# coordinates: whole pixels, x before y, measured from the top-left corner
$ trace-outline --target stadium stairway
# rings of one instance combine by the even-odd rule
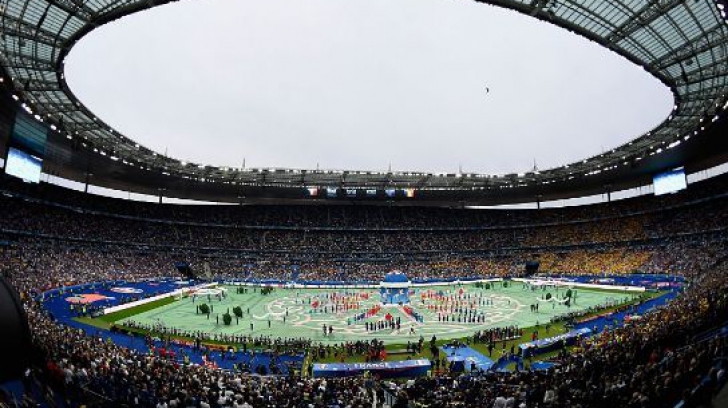
[[[683,400],[676,404],[674,408],[685,408],[690,407],[707,408],[728,407],[728,387],[726,387],[727,379],[725,375],[718,379],[718,383],[714,384],[707,374],[705,375],[697,386],[694,387],[688,398],[689,402]],[[715,328],[706,331],[694,337],[692,342],[688,345],[681,348],[694,347],[702,343],[718,338],[728,337],[728,322],[724,322]],[[724,355],[714,360],[712,367],[719,371],[728,369],[728,355]]]

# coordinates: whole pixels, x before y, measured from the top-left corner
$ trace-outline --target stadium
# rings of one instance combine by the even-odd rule
[[[643,92],[626,95],[597,94],[601,109],[576,99],[586,110],[522,117],[528,96],[503,97],[509,79],[476,78],[478,103],[461,89],[448,122],[417,103],[442,87],[439,102],[481,68],[472,58],[452,63],[474,71],[451,71],[409,63],[387,72],[383,87],[348,70],[355,87],[329,98],[342,109],[322,122],[337,123],[336,114],[364,129],[350,143],[326,134],[320,146],[302,130],[297,140],[284,138],[295,118],[283,108],[290,98],[310,120],[316,98],[296,100],[299,85],[323,98],[336,91],[274,78],[276,85],[244,102],[260,117],[272,114],[271,136],[256,128],[249,149],[272,142],[275,165],[246,165],[245,154],[204,134],[187,138],[175,133],[171,151],[186,143],[201,153],[231,154],[242,166],[179,158],[142,134],[122,132],[117,118],[139,124],[144,116],[106,109],[71,81],[80,53],[95,37],[132,23],[118,38],[132,50],[146,46],[128,36],[147,15],[153,30],[139,36],[162,42],[165,19],[188,5],[193,11],[184,30],[173,34],[191,56],[197,46],[215,57],[233,55],[204,40],[195,45],[184,31],[212,30],[202,10],[225,2],[108,0],[4,0],[0,2],[0,141],[3,171],[0,188],[0,407],[387,407],[728,407],[728,173],[728,2],[721,0],[479,0],[475,2],[427,1],[438,17],[466,2],[462,13],[437,29],[408,2],[373,3],[380,18],[391,8],[413,9],[411,15],[390,18],[395,27],[418,24],[435,32],[430,38],[419,31],[412,46],[395,48],[371,65],[382,66],[461,28],[465,31],[487,12],[502,20],[517,18],[558,39],[547,55],[572,40],[601,55],[590,67],[612,73],[613,62],[627,66],[666,95],[669,113],[655,108],[657,122],[643,121],[617,135],[610,129],[631,120],[612,113],[611,105],[625,105],[640,120],[657,104],[631,105]],[[343,28],[363,19],[359,1],[275,5],[294,17],[279,26],[265,12],[233,23],[239,47],[249,26],[294,27],[286,41],[303,48],[306,32],[291,22],[303,20],[310,28],[343,19],[332,38],[357,54],[374,55],[372,50],[352,45]],[[461,145],[462,160],[504,161],[506,171],[444,169],[423,160],[423,171],[359,164],[359,158],[379,159],[388,153],[359,144],[370,123],[391,124],[375,142],[396,150],[401,127],[415,136],[400,163],[434,152],[446,157],[450,145]],[[191,113],[150,114],[168,133],[203,125],[211,129],[229,115],[247,127],[246,116],[218,101],[219,118],[203,114],[203,96],[192,91],[198,81],[209,89],[224,63],[199,63],[194,55],[168,71],[209,64],[213,70],[195,77],[152,74],[152,80],[192,94]],[[574,131],[560,138],[495,136],[496,148],[484,149],[450,135],[420,151],[417,143],[436,122],[482,130],[481,115],[506,116],[507,128],[531,122],[531,133],[546,128],[549,119]],[[91,51],[83,77],[103,74],[108,59],[121,67],[107,79],[90,83],[114,108],[123,104],[124,95],[108,89],[134,87],[120,79],[134,64],[120,64],[122,45],[109,43]],[[534,160],[525,171],[517,149],[570,151],[584,139],[592,145],[541,169]],[[487,54],[488,64],[525,75],[515,81],[533,87],[526,78],[550,62],[526,62],[527,55],[512,51],[510,63]],[[410,100],[415,119],[389,123],[387,117],[411,114],[391,108],[408,77],[428,78]],[[357,26],[352,36],[373,37],[385,32],[381,44],[398,44],[397,30],[389,31],[378,24]],[[315,62],[313,70],[339,88],[326,64],[299,51],[290,67]],[[365,99],[367,87],[377,94],[378,110],[354,103],[355,121],[344,108],[354,93]],[[142,83],[134,104],[155,98],[154,83]],[[562,78],[528,91],[546,93],[550,85],[570,100]],[[342,160],[344,166],[297,165],[306,160]],[[587,136],[610,131],[607,150]],[[522,35],[520,41],[544,48],[539,38]],[[254,59],[266,59],[273,47],[255,50]],[[474,43],[507,41],[470,35]],[[586,81],[614,87],[595,74]],[[516,150],[506,153],[507,138],[516,140]]]

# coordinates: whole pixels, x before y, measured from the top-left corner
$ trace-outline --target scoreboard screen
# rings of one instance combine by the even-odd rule
[[[31,116],[23,111],[19,111],[16,116],[14,125],[12,131],[10,142],[11,146],[17,147],[36,156],[44,157],[48,130],[44,124],[37,121]]]
[[[42,159],[12,147],[8,151],[5,167],[6,174],[23,179],[23,180],[34,183],[39,183],[40,181],[42,166]]]
[[[687,188],[687,181],[684,169],[679,169],[655,175],[653,179],[654,193],[656,195],[661,195],[668,194],[683,190]]]

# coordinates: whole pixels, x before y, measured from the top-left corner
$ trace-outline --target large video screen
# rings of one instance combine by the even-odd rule
[[[683,169],[679,169],[655,175],[653,179],[654,195],[662,195],[676,192],[687,188],[687,181],[685,173]]]
[[[44,155],[47,141],[47,129],[44,124],[39,122],[29,115],[22,111],[17,114],[11,137],[11,141],[10,145],[18,147],[26,151],[41,157]]]
[[[5,164],[5,172],[9,175],[20,178],[26,181],[36,183],[40,182],[40,179],[42,167],[42,159],[39,158],[14,148],[9,148],[8,155]]]

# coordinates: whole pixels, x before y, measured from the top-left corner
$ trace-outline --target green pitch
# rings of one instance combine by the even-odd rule
[[[565,289],[530,290],[517,281],[505,288],[499,283],[492,289],[478,288],[474,285],[453,285],[414,290],[414,294],[410,296],[410,305],[422,318],[421,323],[406,313],[403,307],[397,305],[383,306],[377,313],[356,322],[355,317],[381,304],[379,293],[374,289],[289,289],[277,288],[270,294],[262,295],[259,288],[248,288],[247,293],[237,293],[234,286],[219,286],[227,290],[227,295],[221,299],[205,295],[183,298],[172,303],[122,319],[118,323],[134,322],[151,326],[163,325],[190,332],[200,331],[215,334],[230,334],[295,338],[306,338],[321,342],[332,343],[376,338],[387,343],[405,343],[422,335],[428,338],[434,335],[441,339],[462,338],[485,328],[515,325],[524,328],[548,322],[552,317],[584,309],[606,307],[631,301],[635,295],[619,291],[603,291],[577,289],[575,298],[570,308],[557,301],[545,301],[544,296],[549,292],[553,298],[563,299]],[[388,313],[393,320],[400,319],[401,329],[367,330],[365,324],[386,320]],[[197,306],[203,303],[213,306],[210,316],[197,313]],[[233,318],[231,326],[223,325],[223,315],[229,310]],[[232,312],[235,305],[243,309],[243,317],[237,320]],[[333,326],[333,335],[323,336],[323,325]],[[477,317],[478,322],[465,321],[465,315]],[[531,311],[531,305],[539,304],[538,312]],[[338,303],[339,311],[333,310]]]

